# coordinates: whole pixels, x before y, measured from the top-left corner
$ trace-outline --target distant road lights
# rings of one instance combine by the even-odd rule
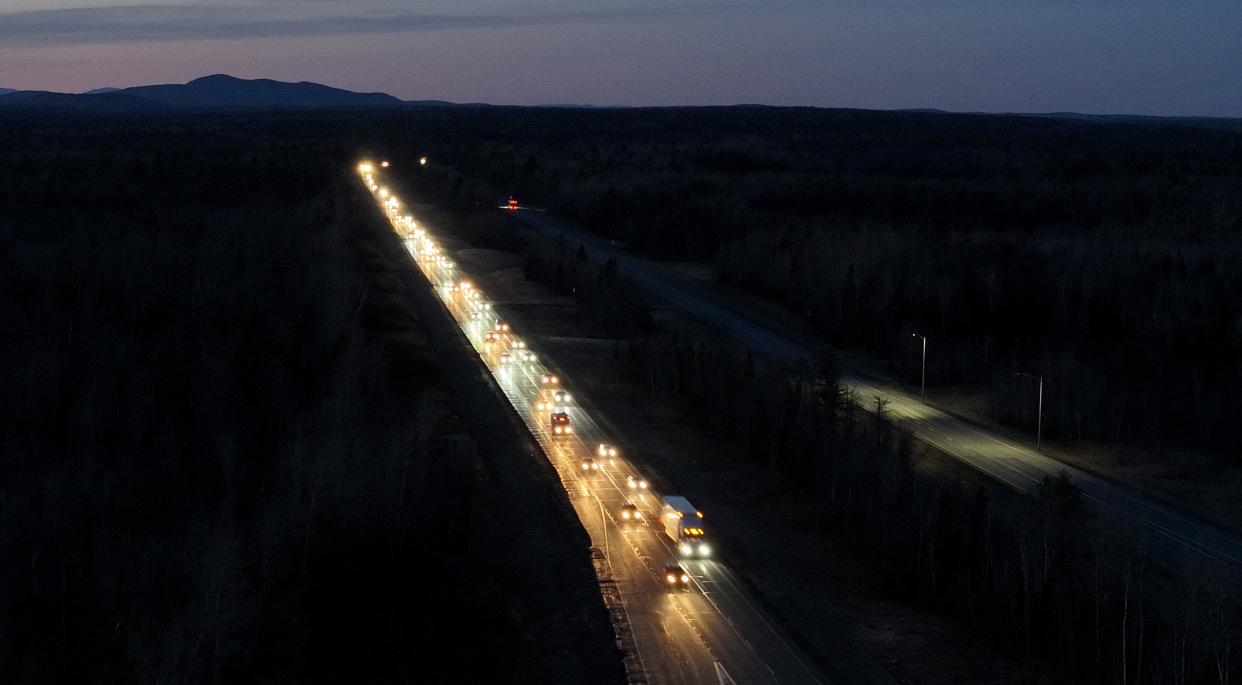
[[[426,166],[428,160],[426,156],[423,156],[419,158],[419,162],[420,166]]]
[[[922,338],[922,353],[920,395],[921,401],[925,402],[926,353],[927,349],[927,337],[919,333],[912,333],[912,337]]]
[[[387,198],[389,194],[388,188],[384,187],[379,187],[378,193],[381,198]]]
[[[389,161],[386,160],[381,162],[381,167],[384,168],[388,168],[390,165]]]
[[[359,164],[358,169],[359,173],[364,174],[368,174],[373,171],[373,167],[371,163],[367,162],[363,162]]]

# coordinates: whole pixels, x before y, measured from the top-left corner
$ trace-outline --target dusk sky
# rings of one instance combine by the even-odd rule
[[[355,90],[386,91],[403,98],[524,104],[586,103],[612,105],[761,103],[892,109],[929,107],[960,111],[1079,112],[1242,116],[1242,0],[1113,1],[1031,0],[725,0],[427,0],[421,3],[392,0],[235,0],[228,2],[157,0],[0,0],[0,87],[78,92],[92,88],[186,81],[210,73],[320,82]]]

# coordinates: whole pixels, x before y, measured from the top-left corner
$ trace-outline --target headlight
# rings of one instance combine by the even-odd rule
[[[690,579],[688,575],[686,574],[682,574],[680,578],[681,582],[684,584],[688,584]]]
[[[641,512],[634,512],[634,518],[636,519],[640,519],[643,517],[642,516]]]
[[[711,555],[711,549],[708,545],[704,544],[699,544],[699,551],[700,555],[706,557]]]
[[[668,574],[666,577],[666,581],[670,584],[675,584],[677,579],[675,575],[673,574]]]
[[[565,433],[572,433],[572,427],[568,426],[566,426],[565,429]]]
[[[622,518],[627,520],[631,518],[631,512],[627,511],[623,511],[622,514]]]
[[[679,548],[680,552],[684,555],[691,555],[693,551],[690,545],[686,544],[682,544]]]

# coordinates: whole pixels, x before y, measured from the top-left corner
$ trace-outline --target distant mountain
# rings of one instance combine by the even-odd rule
[[[311,108],[364,107],[415,105],[430,106],[452,105],[438,101],[423,101],[408,104],[386,93],[359,93],[309,82],[290,83],[265,79],[245,80],[226,75],[214,75],[193,80],[185,84],[150,85],[125,88],[100,88],[81,94],[54,93],[41,91],[19,91],[8,93],[0,103],[1,108],[47,108],[60,110],[113,112],[146,111],[160,111],[172,109]]]
[[[0,95],[5,95],[11,93],[18,92],[17,90],[13,89],[4,88],[0,88]]]
[[[118,93],[180,108],[284,108],[363,107],[402,105],[403,101],[384,93],[359,93],[308,82],[290,83],[265,79],[245,80],[222,74],[199,78],[184,84],[142,86],[120,89]]]

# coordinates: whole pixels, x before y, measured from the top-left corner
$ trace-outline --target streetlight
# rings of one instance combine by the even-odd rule
[[[1042,375],[1038,375],[1022,372],[1018,372],[1013,375],[1038,380],[1037,431],[1037,451],[1041,450],[1042,438],[1042,404],[1044,381]]]
[[[926,355],[927,347],[927,337],[919,333],[912,333],[912,337],[922,338],[922,347],[921,382],[920,391],[921,401],[925,402]]]

